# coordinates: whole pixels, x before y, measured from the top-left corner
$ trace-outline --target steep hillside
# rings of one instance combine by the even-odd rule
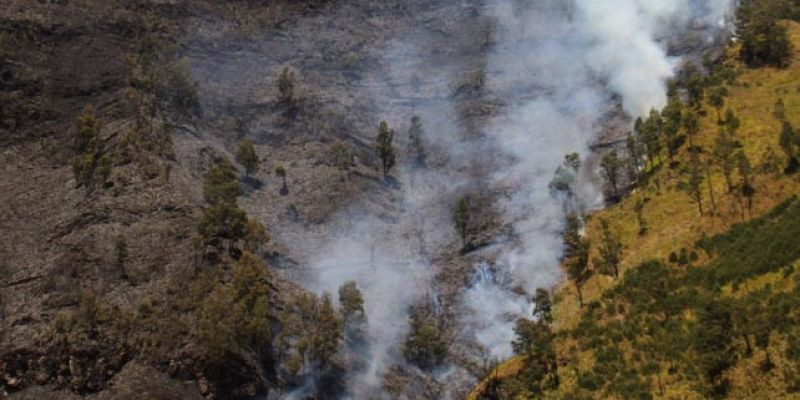
[[[631,189],[619,202],[579,220],[565,234],[567,279],[553,293],[552,328],[532,328],[517,324],[519,355],[498,366],[471,394],[469,399],[541,398],[576,399],[602,398],[681,399],[726,398],[771,399],[800,397],[799,319],[800,315],[800,238],[800,183],[795,165],[800,119],[800,23],[781,20],[794,47],[786,67],[748,67],[740,59],[743,43],[733,42],[720,60],[708,66],[710,75],[694,86],[691,68],[673,86],[678,114],[667,108],[658,116],[658,131],[665,135],[664,146],[642,165],[643,174],[633,178]],[[676,132],[683,137],[670,147],[669,125],[676,118],[681,121]],[[635,127],[644,144],[652,116]],[[705,97],[693,107],[693,90],[702,85]],[[685,119],[692,114],[700,116],[696,135]],[[591,266],[588,271],[574,272],[575,265]],[[631,145],[621,152],[630,163]],[[631,171],[626,162],[617,167]],[[589,252],[581,252],[584,239]]]

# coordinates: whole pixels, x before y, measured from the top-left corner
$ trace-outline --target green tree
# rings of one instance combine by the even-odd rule
[[[664,109],[662,113],[663,123],[664,144],[667,149],[669,159],[671,163],[675,155],[685,139],[679,132],[681,127],[683,115],[682,110],[683,107],[678,97],[675,96],[670,98],[668,105]]]
[[[408,151],[413,160],[415,165],[421,167],[425,166],[426,156],[424,137],[425,133],[422,124],[421,118],[415,115],[411,119],[411,125],[408,131],[409,140]]]
[[[708,100],[710,105],[716,109],[718,119],[717,123],[721,125],[723,122],[721,115],[721,108],[724,107],[725,101],[725,97],[728,93],[726,88],[722,86],[714,87],[709,94]]]
[[[604,176],[612,187],[614,197],[618,196],[618,187],[620,176],[620,170],[622,166],[621,160],[618,157],[616,150],[612,150],[612,151],[604,155],[601,161],[601,166]]]
[[[737,144],[728,133],[726,129],[720,129],[714,141],[713,154],[714,159],[722,171],[726,184],[729,193],[733,188],[732,175],[736,165],[735,151]]]
[[[270,241],[270,238],[262,224],[258,221],[254,219],[248,219],[245,226],[244,233],[244,238],[246,249],[254,254],[258,250],[260,246]]]
[[[526,390],[535,396],[539,396],[547,390],[556,388],[559,384],[557,359],[554,344],[554,335],[548,325],[540,320],[536,322],[522,318],[517,321],[514,330],[516,337],[512,344],[513,349],[516,354],[525,356],[523,368],[520,372]]]
[[[219,202],[205,209],[199,223],[198,228],[200,234],[206,239],[215,238],[221,238],[230,240],[232,244],[245,236],[247,222],[246,213],[238,207],[235,203],[227,202]]]
[[[645,202],[642,198],[638,198],[634,206],[634,210],[636,213],[637,218],[637,222],[639,226],[639,232],[638,230],[639,235],[643,235],[647,233],[648,229],[647,223],[644,217],[644,206]]]
[[[533,300],[534,309],[533,310],[533,316],[538,320],[547,323],[551,323],[553,318],[552,313],[552,301],[549,292],[543,288],[537,288],[534,295]]]
[[[429,306],[424,307],[415,307],[410,316],[410,332],[404,347],[404,353],[406,360],[425,370],[428,370],[442,364],[447,355],[447,347],[441,330],[438,322]]]
[[[737,166],[740,178],[739,191],[740,198],[743,197],[747,199],[747,207],[749,215],[752,217],[753,196],[755,195],[755,190],[751,183],[753,171],[749,159],[743,151],[740,151],[737,155]]]
[[[784,152],[788,160],[787,166],[784,171],[787,173],[794,173],[800,165],[800,152],[798,148],[800,148],[800,133],[797,132],[789,121],[783,121],[782,128],[779,138],[779,145]]]
[[[724,377],[724,372],[734,364],[734,353],[732,347],[732,336],[733,328],[729,303],[719,300],[712,300],[706,302],[697,312],[697,322],[692,331],[692,347],[695,352],[694,366],[698,369],[703,382],[702,393],[709,397],[723,397],[727,391],[728,382]]]
[[[700,127],[699,120],[696,113],[687,109],[682,119],[683,125],[690,143],[690,147],[694,147],[693,140],[700,131]]]
[[[685,69],[684,73],[685,77],[685,86],[687,90],[689,99],[689,103],[694,109],[699,109],[702,104],[705,92],[705,81],[703,75],[693,65],[689,64]]]
[[[388,173],[395,164],[395,152],[393,146],[393,141],[395,132],[389,128],[387,122],[383,121],[379,124],[376,151],[382,162],[382,168],[384,179],[385,179]]]
[[[260,161],[259,157],[256,152],[252,140],[246,139],[239,143],[236,153],[236,160],[245,167],[246,174],[248,175],[257,172]]]
[[[591,272],[588,267],[589,263],[589,256],[590,242],[586,239],[580,237],[570,257],[565,261],[568,278],[572,281],[576,288],[580,307],[583,307],[583,297],[582,292],[583,286],[591,276]]]
[[[222,160],[211,167],[204,177],[203,188],[204,198],[208,204],[214,205],[222,202],[235,203],[240,193],[240,187],[233,167],[228,160]]]
[[[683,186],[689,196],[697,205],[701,216],[704,215],[702,204],[702,193],[701,186],[703,181],[702,166],[699,157],[696,152],[692,152],[690,158],[688,166],[689,172],[689,179]]]
[[[354,161],[354,154],[352,150],[344,142],[338,141],[332,145],[333,160],[333,164],[340,170],[345,172],[349,177],[349,170],[353,167]]]
[[[470,218],[470,212],[469,201],[467,197],[462,197],[458,202],[452,212],[452,218],[455,226],[462,240],[462,246],[466,246],[466,242]]]
[[[323,369],[327,369],[331,365],[331,361],[334,355],[338,352],[339,344],[342,339],[342,322],[337,315],[333,307],[331,297],[328,293],[322,295],[317,323],[318,335],[316,335],[313,345],[312,356],[319,361]]]
[[[600,245],[598,249],[599,257],[594,259],[594,265],[597,271],[602,274],[611,276],[616,280],[619,276],[619,267],[624,248],[620,240],[618,233],[612,233],[608,221],[601,219],[601,223],[602,235]]]
[[[290,67],[286,66],[282,70],[278,78],[278,102],[289,108],[294,108],[295,104],[295,73]]]
[[[87,105],[76,121],[75,126],[75,132],[73,140],[73,146],[74,156],[72,165],[75,178],[78,186],[84,185],[91,189],[92,187],[93,175],[101,158],[102,146],[100,135],[102,127],[100,122],[95,115],[93,108]]]
[[[279,165],[275,167],[275,174],[282,179],[282,187],[281,191],[283,192],[287,192],[288,191],[287,180],[286,181],[287,173],[287,169],[283,165]]]
[[[345,337],[348,343],[355,344],[363,342],[365,334],[365,327],[367,320],[364,308],[364,301],[363,296],[355,281],[347,281],[340,286],[338,291],[339,297],[340,310],[344,322],[345,332]]]
[[[641,180],[641,171],[643,167],[642,162],[642,158],[645,151],[641,142],[638,137],[630,133],[628,133],[626,137],[626,148],[628,156],[628,173],[630,180],[636,182]],[[641,121],[640,117],[637,121]]]
[[[231,282],[227,284],[220,282],[215,283],[203,302],[199,315],[198,334],[206,350],[212,359],[222,364],[243,362],[245,366],[256,375],[262,388],[267,386],[272,372],[267,369],[272,363],[272,321],[274,317],[271,311],[269,296],[269,279],[266,267],[261,260],[248,252],[244,252],[239,260],[234,266]]]
[[[725,116],[725,128],[727,132],[731,137],[735,137],[738,130],[740,128],[741,122],[732,109],[727,109]]]

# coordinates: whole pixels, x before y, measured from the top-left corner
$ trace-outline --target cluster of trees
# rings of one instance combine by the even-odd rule
[[[445,340],[441,322],[431,305],[426,303],[422,305],[413,307],[410,314],[410,331],[405,343],[404,350],[404,354],[407,361],[426,371],[441,365],[447,356],[448,350]]]
[[[582,290],[584,285],[594,273],[609,276],[616,279],[620,276],[619,270],[624,248],[618,232],[614,232],[607,220],[601,220],[601,237],[597,249],[598,255],[592,259],[590,264],[590,252],[591,244],[588,238],[581,235],[582,223],[581,219],[575,214],[569,214],[566,219],[563,235],[564,263],[568,279],[575,285],[580,307],[583,307],[583,297]]]
[[[245,211],[238,207],[237,199],[241,192],[240,186],[234,168],[229,161],[223,159],[209,169],[204,178],[203,191],[204,199],[208,205],[204,210],[198,225],[198,230],[202,238],[208,243],[213,240],[218,239],[228,240],[230,249],[237,241],[244,240],[248,250],[256,251],[260,245],[269,240],[263,225],[258,221],[247,218]]]
[[[769,66],[782,67],[787,67],[791,59],[792,45],[788,37],[786,27],[780,24],[779,20],[799,16],[791,11],[797,11],[798,6],[786,0],[749,0],[742,2],[738,10],[738,21],[737,30],[741,39],[740,58],[751,67]]]
[[[385,180],[393,167],[395,167],[397,162],[397,153],[394,145],[395,131],[389,127],[385,121],[381,121],[378,128],[378,132],[375,149],[377,155],[381,161],[383,175]],[[413,167],[425,167],[427,159],[425,133],[421,118],[415,114],[411,119],[408,135],[407,155],[410,162]]]
[[[501,383],[491,382],[482,394],[480,399],[540,398],[546,392],[557,388],[560,384],[558,372],[558,363],[555,347],[556,334],[552,331],[552,302],[549,292],[539,287],[535,292],[533,299],[533,319],[521,318],[516,322],[514,330],[515,338],[512,342],[512,347],[516,355],[522,356],[522,366],[516,376]]]

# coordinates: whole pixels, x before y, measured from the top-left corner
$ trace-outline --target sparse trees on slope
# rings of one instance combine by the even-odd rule
[[[383,121],[379,125],[376,149],[377,154],[381,160],[384,179],[386,178],[389,171],[394,167],[396,159],[393,143],[395,132],[389,128],[387,122]]]

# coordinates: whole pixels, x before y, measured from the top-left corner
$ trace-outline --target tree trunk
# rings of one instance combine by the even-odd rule
[[[716,214],[716,205],[713,187],[713,184],[711,178],[710,167],[707,163],[706,166],[706,173],[708,184],[710,199],[712,207],[712,216]]]

